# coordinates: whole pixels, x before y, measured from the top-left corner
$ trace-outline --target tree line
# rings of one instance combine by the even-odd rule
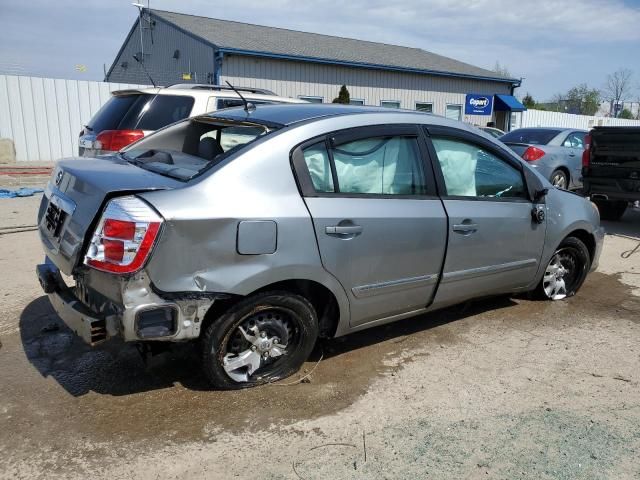
[[[528,91],[521,101],[527,108],[541,110],[555,111],[594,116],[600,109],[603,102],[609,102],[610,108],[609,115],[619,118],[633,119],[634,115],[630,108],[625,108],[624,103],[631,101],[636,90],[633,81],[633,74],[631,70],[622,68],[608,75],[604,86],[600,89],[590,87],[585,83],[575,86],[564,93],[554,95],[550,102],[536,102]],[[640,105],[635,118],[640,119]],[[632,99],[640,104],[640,93],[637,94],[638,99]]]

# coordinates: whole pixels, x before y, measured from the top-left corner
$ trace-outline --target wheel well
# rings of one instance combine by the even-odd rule
[[[579,239],[584,243],[587,248],[589,252],[590,259],[592,262],[595,254],[596,245],[595,238],[590,233],[585,230],[576,230],[570,233],[567,237],[575,237]]]
[[[325,286],[317,282],[308,280],[296,279],[273,283],[265,286],[246,296],[261,292],[274,290],[285,291],[305,297],[313,306],[318,317],[320,336],[324,338],[330,338],[334,336],[337,328],[340,315],[338,303],[332,292]],[[201,328],[202,333],[215,320],[236,303],[245,297],[239,295],[215,301],[211,307],[207,312]]]

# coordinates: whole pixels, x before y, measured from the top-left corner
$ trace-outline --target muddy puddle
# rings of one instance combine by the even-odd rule
[[[414,355],[428,355],[429,350],[468,341],[464,336],[475,322],[489,322],[497,328],[530,329],[541,323],[548,325],[563,321],[597,320],[600,315],[639,322],[640,299],[630,296],[629,289],[612,276],[596,273],[591,275],[579,295],[566,302],[553,303],[503,297],[475,302],[320,343],[300,374],[277,384],[236,392],[210,391],[199,369],[197,351],[192,345],[178,345],[157,357],[146,368],[134,346],[113,342],[92,350],[77,340],[56,316],[45,297],[40,297],[18,313],[20,334],[3,337],[0,358],[2,385],[0,392],[0,450],[10,443],[48,443],[53,445],[69,436],[95,442],[113,440],[162,439],[163,443],[207,438],[217,429],[236,431],[262,429],[273,424],[284,424],[337,412],[355,402],[380,375],[391,375]],[[308,384],[282,385],[294,381],[315,368]]]

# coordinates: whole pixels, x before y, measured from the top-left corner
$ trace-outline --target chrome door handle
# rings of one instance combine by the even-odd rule
[[[465,234],[469,234],[473,233],[477,231],[477,224],[471,224],[464,223],[462,224],[455,224],[452,228],[454,232]]]
[[[329,235],[339,235],[337,236],[346,235],[358,235],[362,233],[364,227],[357,225],[353,225],[345,226],[338,225],[334,226],[329,226],[325,227],[325,233]]]

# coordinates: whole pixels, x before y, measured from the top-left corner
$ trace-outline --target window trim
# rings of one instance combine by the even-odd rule
[[[464,108],[463,104],[451,103],[446,103],[445,110],[445,118],[449,119],[450,120],[454,120],[447,117],[447,108],[450,106],[460,107],[460,116],[458,120],[455,121],[463,121],[464,117]]]
[[[489,140],[473,133],[451,127],[432,125],[424,125],[424,129],[427,140],[427,146],[434,172],[439,195],[442,199],[455,200],[501,202],[526,203],[532,203],[535,193],[529,176],[525,167],[520,160],[512,158],[512,155],[500,146],[495,144]],[[445,182],[444,177],[431,136],[448,138],[454,140],[475,144],[484,149],[489,153],[495,156],[520,172],[525,190],[528,194],[527,198],[509,197],[485,197],[452,195],[448,195]]]
[[[401,101],[399,100],[380,100],[380,107],[388,108],[401,108]],[[397,107],[396,106],[390,107],[386,107],[382,104],[384,103],[393,103],[397,104]]]
[[[390,125],[376,125],[355,127],[326,133],[307,140],[293,147],[290,154],[290,161],[295,179],[301,196],[307,198],[355,198],[378,199],[399,199],[430,200],[439,199],[437,183],[430,156],[421,125],[415,124],[394,124]],[[330,159],[332,175],[335,175],[335,167],[331,150],[334,146],[365,138],[389,135],[415,137],[417,142],[419,155],[423,171],[426,194],[418,195],[375,194],[363,193],[333,192],[316,192],[304,158],[303,150],[324,140]],[[337,177],[333,176],[334,188],[339,188]]]
[[[416,111],[420,111],[425,113],[429,113],[433,114],[434,112],[434,102],[424,101],[416,101],[414,105]],[[417,104],[427,105],[431,105],[431,111],[429,112],[425,112],[422,110],[418,110],[417,106],[419,105]]]
[[[320,100],[320,102],[308,102],[311,103],[324,103],[324,97],[320,96],[306,95],[298,95],[297,99],[304,100],[311,99]]]
[[[350,102],[352,101],[363,102],[354,104],[350,103],[351,105],[360,106],[365,106],[366,104],[365,99],[361,98],[350,98]]]

